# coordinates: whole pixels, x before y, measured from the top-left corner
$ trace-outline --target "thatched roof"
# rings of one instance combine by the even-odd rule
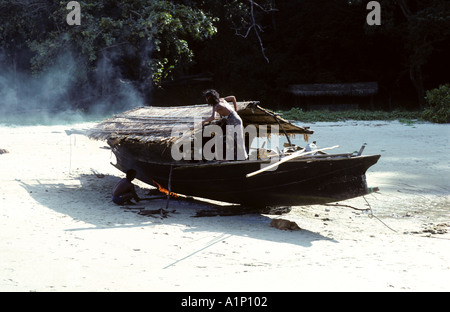
[[[378,86],[377,82],[361,82],[357,83],[352,83],[330,84],[307,84],[289,85],[289,92],[297,96],[367,96],[376,94],[378,91]]]
[[[117,142],[124,140],[132,140],[147,143],[153,143],[160,144],[173,142],[180,137],[173,137],[173,129],[177,126],[184,126],[193,129],[194,121],[199,122],[211,115],[212,107],[206,104],[200,105],[172,107],[156,107],[152,106],[140,107],[124,112],[100,123],[88,131],[88,136],[93,139],[104,140],[113,140]],[[250,124],[257,125],[267,125],[270,131],[270,125],[282,125],[279,130],[281,134],[284,129],[288,135],[302,134],[304,135],[313,134],[312,130],[297,126],[269,111],[259,106],[257,102],[238,102],[238,113],[241,117],[245,127]]]

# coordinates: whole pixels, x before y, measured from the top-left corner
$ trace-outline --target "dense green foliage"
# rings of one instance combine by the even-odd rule
[[[2,28],[2,44],[11,53],[17,52],[26,45],[35,53],[31,59],[32,69],[36,72],[43,70],[51,64],[57,56],[66,51],[74,52],[86,61],[86,65],[94,65],[96,60],[106,51],[117,49],[123,57],[142,59],[150,61],[139,64],[141,70],[152,70],[154,83],[160,83],[163,78],[167,78],[172,70],[178,66],[192,62],[192,52],[189,47],[188,40],[201,40],[211,37],[217,30],[212,24],[213,19],[200,10],[181,4],[175,4],[170,1],[150,1],[138,0],[130,1],[99,0],[95,1],[80,1],[82,16],[81,26],[70,26],[65,22],[68,12],[65,1],[44,3],[36,1],[1,1],[2,21],[7,21]]]
[[[69,26],[65,22],[65,18],[68,12],[65,6],[65,2],[60,2],[51,17],[56,21],[56,28],[52,27],[45,33],[45,37],[38,37],[29,43],[31,49],[37,53],[32,59],[33,70],[39,71],[49,66],[55,58],[65,50],[75,51],[84,62],[76,63],[91,67],[102,55],[116,53],[121,56],[124,70],[135,71],[128,76],[135,79],[145,80],[150,75],[154,84],[159,84],[170,75],[172,71],[192,62],[192,53],[187,40],[204,39],[213,35],[216,30],[211,21],[201,10],[196,10],[184,5],[176,5],[168,1],[145,1],[141,0],[127,1],[102,0],[93,2],[80,2],[83,21],[80,27]],[[88,68],[82,69],[88,72]]]
[[[0,76],[0,95],[4,98],[14,98],[14,105],[29,99],[32,88],[20,79],[31,73],[37,80],[50,82],[38,89],[47,92],[45,98],[80,109],[87,109],[102,98],[104,103],[133,101],[134,97],[123,97],[130,89],[147,104],[193,104],[202,100],[201,90],[211,87],[218,89],[222,95],[233,94],[240,99],[260,100],[265,107],[291,109],[295,103],[286,91],[290,84],[378,81],[379,93],[375,98],[374,106],[378,111],[398,108],[417,109],[423,108],[426,91],[448,82],[450,63],[450,2],[445,0],[381,0],[381,26],[370,26],[365,22],[368,12],[365,0],[258,0],[140,0],[122,1],[114,0],[78,1],[81,6],[81,26],[71,26],[66,23],[68,1],[14,0],[0,0],[0,64],[3,70]],[[211,74],[213,82],[194,83],[185,77],[195,77],[201,74]],[[6,87],[15,92],[4,91]]]
[[[435,89],[426,92],[426,99],[427,105],[423,113],[424,119],[434,122],[439,123],[450,123],[450,84],[445,84],[447,85],[442,85]]]
[[[307,122],[324,122],[328,121],[333,122],[353,120],[362,120],[366,121],[371,120],[398,120],[402,122],[408,123],[413,120],[422,120],[422,112],[412,111],[396,110],[391,112],[381,111],[354,110],[344,111],[330,111],[326,110],[306,111],[297,108],[293,108],[287,111],[281,111],[279,112],[284,119]]]

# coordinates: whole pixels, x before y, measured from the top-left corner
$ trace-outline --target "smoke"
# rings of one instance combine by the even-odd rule
[[[120,60],[121,54],[113,51],[107,51],[102,53],[100,58],[94,71],[94,86],[84,86],[85,93],[90,94],[90,99],[97,98],[94,104],[89,106],[89,111],[95,115],[99,115],[107,113],[116,113],[136,107],[145,105],[144,94],[140,91],[142,83],[137,83],[130,81],[123,77],[119,64]]]
[[[145,104],[144,98],[140,91],[140,87],[123,78],[118,63],[118,53],[107,51],[101,54],[95,69],[89,73],[81,61],[74,58],[71,52],[58,56],[46,70],[38,74],[33,75],[27,71],[19,69],[16,63],[10,61],[0,50],[0,123],[7,124],[60,124],[98,120],[108,117],[112,114],[127,110],[137,106],[141,106]]]

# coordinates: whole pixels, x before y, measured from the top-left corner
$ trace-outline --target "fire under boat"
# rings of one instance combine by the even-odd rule
[[[238,113],[244,123],[244,129],[256,128],[252,136],[245,130],[245,143],[250,158],[246,160],[206,159],[202,152],[208,141],[221,142],[225,136],[218,130],[205,136],[205,127],[194,125],[211,115],[211,105],[200,105],[169,107],[139,107],[114,116],[98,124],[88,131],[90,139],[105,140],[111,148],[117,162],[114,166],[123,172],[134,168],[137,172],[137,179],[152,186],[165,188],[174,193],[238,204],[247,207],[270,207],[295,206],[330,203],[365,195],[371,191],[366,182],[366,170],[379,161],[380,155],[362,155],[363,146],[358,153],[334,154],[328,152],[337,146],[310,151],[291,143],[292,136],[301,135],[306,142],[314,132],[307,127],[297,126],[275,113],[261,107],[258,102],[238,102]],[[288,139],[282,149],[271,150],[253,145],[255,138],[269,137],[276,129]],[[189,150],[182,151],[187,158],[174,157],[174,147],[181,142],[188,143]],[[225,123],[222,118],[213,122],[217,129],[223,129]]]

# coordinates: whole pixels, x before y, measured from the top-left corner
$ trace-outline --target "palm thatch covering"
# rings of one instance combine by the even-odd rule
[[[88,131],[88,136],[93,139],[109,141],[117,144],[126,141],[138,141],[142,143],[164,145],[169,145],[177,140],[180,137],[173,137],[173,128],[185,126],[194,129],[194,122],[200,122],[204,119],[210,116],[212,109],[210,105],[200,105],[173,107],[139,107],[122,113],[100,123]],[[257,102],[238,102],[238,113],[241,117],[245,127],[250,124],[257,125],[267,125],[269,129],[271,125],[279,125],[280,133],[284,132],[288,135],[302,134],[306,136],[314,132],[306,128],[297,126],[269,111],[259,106]],[[214,122],[219,124],[220,120]]]
[[[289,90],[291,94],[298,96],[308,97],[309,96],[368,96],[376,94],[378,91],[378,86],[377,82],[361,82],[357,83],[352,83],[330,84],[303,84],[293,85],[289,86]]]

